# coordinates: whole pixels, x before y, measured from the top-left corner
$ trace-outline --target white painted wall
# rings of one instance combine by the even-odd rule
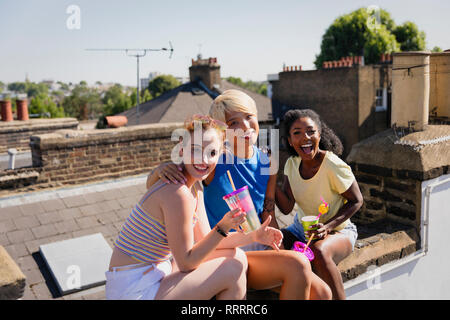
[[[428,186],[441,183],[433,188],[429,200],[429,228],[428,251],[426,255],[398,267],[396,265],[407,259],[405,258],[381,267],[373,269],[350,282],[345,283],[347,299],[386,299],[390,300],[399,299],[450,299],[450,174],[422,182],[422,220],[426,211],[425,204],[425,191]],[[373,277],[367,279],[367,275]],[[358,279],[363,282],[358,283]],[[422,240],[424,236],[422,231]]]

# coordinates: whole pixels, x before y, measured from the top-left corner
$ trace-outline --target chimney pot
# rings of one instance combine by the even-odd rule
[[[17,112],[17,119],[22,121],[26,121],[29,120],[28,107],[28,103],[27,99],[23,99],[19,100],[20,99],[16,100]]]
[[[2,100],[1,102],[0,100],[1,108],[1,115],[2,121],[9,122],[9,121],[13,121],[12,109],[10,100]]]
[[[392,75],[392,108],[391,125],[395,124],[399,127],[409,127],[414,122],[414,130],[424,130],[428,124],[430,89],[430,52],[421,52],[404,52],[395,54],[394,59]],[[423,65],[423,66],[411,69],[408,68]]]

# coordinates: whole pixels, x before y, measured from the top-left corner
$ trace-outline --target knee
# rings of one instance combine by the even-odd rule
[[[236,248],[233,255],[225,259],[224,264],[225,264],[224,269],[227,270],[232,278],[237,281],[243,274],[245,275],[247,271],[248,265],[247,259],[246,255],[244,251],[238,248]]]
[[[302,270],[310,271],[311,270],[311,266],[309,261],[307,257],[303,254],[298,252],[289,250],[285,252],[286,259],[285,257],[286,262],[290,267]]]
[[[239,263],[241,264],[244,272],[246,272],[248,268],[248,262],[246,254],[243,250],[239,248],[235,248],[235,253],[233,258]]]
[[[315,295],[314,299],[319,300],[331,300],[332,298],[332,292],[330,287],[323,281],[319,284],[320,285],[315,286]]]
[[[300,253],[293,251],[286,251],[285,253],[284,264],[283,269],[288,271],[288,277],[292,278],[293,277],[300,278],[309,283],[311,280],[312,272],[311,265],[309,261],[306,256]]]
[[[315,246],[314,251],[315,259],[313,260],[315,265],[319,264],[320,265],[325,265],[331,262],[333,262],[331,252],[330,253],[326,246],[321,245],[316,247]]]

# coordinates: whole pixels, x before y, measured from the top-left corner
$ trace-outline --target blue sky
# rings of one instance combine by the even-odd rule
[[[321,36],[336,17],[362,7],[375,5],[388,11],[398,25],[408,20],[415,22],[426,34],[427,48],[438,46],[444,49],[450,49],[450,18],[450,1],[423,0],[357,1],[248,0],[207,1],[199,0],[186,1],[122,0],[0,0],[0,82],[24,81],[26,73],[31,81],[49,79],[76,82],[84,80],[91,84],[98,80],[105,82],[117,82],[127,85],[136,85],[136,59],[117,52],[88,52],[87,48],[155,48],[167,47],[170,40],[175,50],[172,58],[165,52],[151,52],[141,60],[141,77],[153,71],[187,77],[191,58],[195,58],[200,49],[203,57],[218,57],[222,77],[235,76],[246,80],[265,81],[268,74],[280,72],[284,63],[288,65],[302,65],[304,69],[313,69],[313,61],[320,50]],[[66,11],[70,5],[77,5],[80,9],[80,28],[71,30],[65,25],[70,16]]]

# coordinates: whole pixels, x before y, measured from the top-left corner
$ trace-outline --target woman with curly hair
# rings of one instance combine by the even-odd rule
[[[317,240],[312,242],[310,246],[315,255],[312,265],[314,272],[330,286],[334,299],[345,299],[345,293],[341,276],[336,265],[352,252],[357,236],[356,226],[350,221],[350,217],[362,206],[363,200],[359,187],[350,167],[337,156],[342,154],[343,148],[339,139],[334,133],[321,119],[317,113],[309,109],[297,109],[288,111],[284,117],[284,125],[283,140],[291,157],[287,161],[284,168],[285,176],[283,190],[276,189],[276,204],[284,214],[290,214],[296,202],[299,209],[296,215],[293,224],[282,230],[284,235],[283,241],[285,248],[291,248],[295,240],[306,242],[304,231],[301,222],[303,216],[318,216],[318,208],[322,202],[321,197],[328,203],[328,212],[320,216],[319,223],[311,228],[316,230],[307,232],[306,236],[312,236]]]

